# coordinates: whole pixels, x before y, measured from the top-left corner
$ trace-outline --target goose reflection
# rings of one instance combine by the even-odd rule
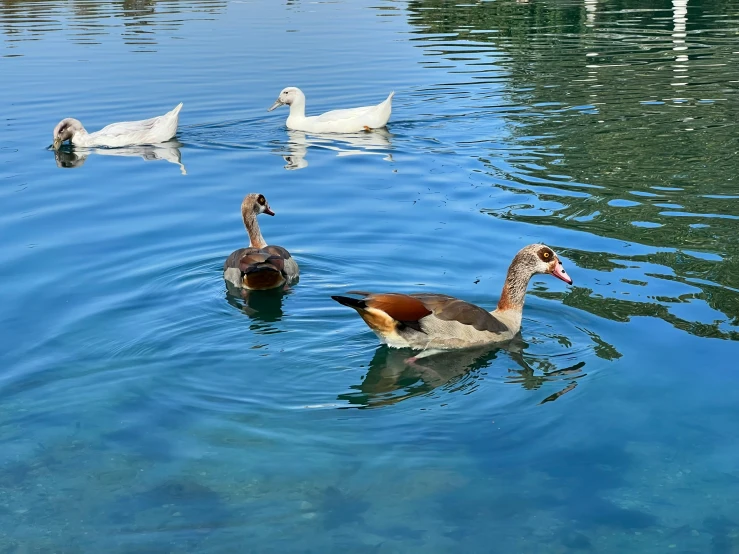
[[[507,382],[521,384],[525,389],[536,390],[548,381],[565,379],[567,383],[565,387],[542,400],[541,404],[555,400],[575,388],[577,379],[585,375],[581,371],[586,363],[581,361],[567,368],[538,372],[524,359],[522,352],[527,345],[518,337],[503,349],[499,346],[488,346],[439,352],[425,357],[413,357],[413,351],[406,349],[393,349],[383,345],[377,348],[361,383],[351,387],[354,391],[337,396],[340,400],[359,407],[376,407],[394,404],[409,398],[428,393],[443,385],[452,385],[459,390],[467,389],[475,384],[474,372],[492,365],[495,359],[502,354],[513,360],[521,369],[510,369]],[[469,375],[470,379],[464,380]]]
[[[147,161],[158,160],[164,160],[179,166],[182,175],[186,175],[186,169],[181,160],[181,154],[180,147],[184,145],[176,140],[165,143],[154,145],[142,145],[114,148],[72,148],[65,146],[54,152],[57,166],[63,168],[76,168],[83,165],[91,153],[108,156],[140,157]]]
[[[283,316],[282,302],[287,293],[280,289],[261,291],[238,290],[227,285],[226,300],[229,304],[243,313],[252,320],[251,330],[258,334],[270,334],[282,332],[273,323],[281,321]]]
[[[388,151],[391,147],[391,134],[387,129],[383,128],[366,132],[335,134],[309,134],[303,131],[288,130],[287,154],[284,149],[276,150],[286,162],[285,169],[290,170],[302,169],[309,165],[306,159],[309,148],[319,148],[336,151],[337,156],[364,155],[380,155],[387,161],[392,161],[392,156]]]

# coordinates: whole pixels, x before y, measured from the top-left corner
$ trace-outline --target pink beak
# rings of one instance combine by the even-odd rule
[[[553,271],[552,270],[552,275],[571,285],[573,282],[571,278],[567,274],[561,263],[562,262],[557,261],[557,263]]]
[[[272,216],[276,215],[275,214],[269,207],[265,207],[264,212],[266,214]]]

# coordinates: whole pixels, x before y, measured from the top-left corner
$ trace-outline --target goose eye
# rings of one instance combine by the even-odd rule
[[[263,196],[259,196],[258,199],[258,203],[262,205],[265,203],[265,198]]]
[[[548,259],[550,256],[549,252],[543,252],[543,257],[546,259]]]

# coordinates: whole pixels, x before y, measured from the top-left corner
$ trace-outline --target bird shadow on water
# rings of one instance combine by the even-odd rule
[[[496,359],[505,355],[519,367],[509,370],[507,382],[518,383],[528,390],[536,390],[549,381],[563,380],[567,383],[562,389],[544,398],[541,404],[553,401],[575,388],[578,379],[586,375],[582,372],[585,362],[581,361],[560,370],[550,366],[541,371],[537,371],[538,361],[531,365],[522,353],[528,345],[519,336],[505,346],[488,346],[445,351],[423,357],[413,357],[413,351],[408,349],[393,349],[383,345],[377,348],[361,383],[351,387],[353,391],[339,395],[338,399],[348,403],[350,407],[370,408],[395,404],[406,399],[425,394],[445,385],[450,392],[470,389],[476,383],[480,371],[491,366]]]
[[[180,148],[184,145],[176,140],[156,145],[142,145],[114,148],[76,148],[66,145],[54,152],[56,165],[60,168],[81,168],[91,154],[106,156],[131,157],[139,157],[147,161],[164,160],[179,166],[182,175],[187,175],[186,169],[182,161]]]

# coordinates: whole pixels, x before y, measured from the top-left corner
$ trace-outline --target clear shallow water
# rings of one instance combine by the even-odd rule
[[[176,2],[0,2],[0,57],[3,140],[0,144],[1,348],[0,398],[0,552],[417,552],[573,552],[735,552],[739,547],[736,426],[739,293],[736,134],[738,3],[601,2],[367,3]],[[541,276],[531,283],[521,340],[509,350],[456,353],[407,367],[404,353],[383,348],[354,313],[331,302],[328,295],[354,289],[446,292],[492,308],[511,257],[522,245],[543,240],[563,255],[575,287]],[[264,192],[278,216],[261,222],[267,240],[288,247],[301,265],[301,282],[285,297],[229,298],[221,277],[222,260],[245,241],[238,203],[250,191]],[[162,113],[183,100],[178,141],[164,149],[54,153],[45,149],[58,119],[76,116],[89,128]],[[286,132],[283,111],[265,113],[282,86],[298,85],[307,93],[309,112],[376,102],[397,91],[389,132],[336,138]]]

